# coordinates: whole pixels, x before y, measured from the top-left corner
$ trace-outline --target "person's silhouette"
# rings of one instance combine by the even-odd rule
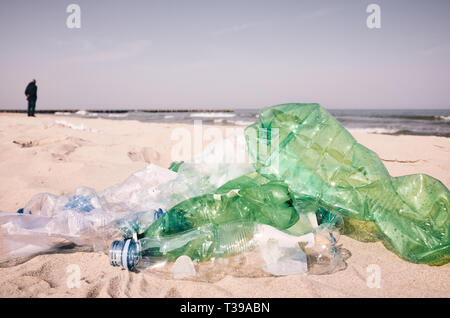
[[[37,90],[36,81],[34,78],[27,86],[25,92],[28,102],[28,116],[30,116],[35,117],[34,112],[35,114],[35,110],[37,98]]]

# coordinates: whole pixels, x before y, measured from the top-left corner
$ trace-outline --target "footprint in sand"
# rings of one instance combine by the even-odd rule
[[[34,295],[34,293],[39,291],[43,288],[47,290],[52,289],[59,287],[58,274],[55,273],[56,265],[50,261],[46,261],[35,270],[30,270],[23,272],[18,280],[21,284],[18,284],[19,290],[20,290],[26,293],[30,293]]]
[[[54,159],[61,161],[67,161],[67,156],[69,155],[77,149],[78,147],[72,144],[63,144],[56,147],[56,148],[52,150],[51,154]]]
[[[85,145],[89,144],[89,141],[85,140],[81,138],[69,136],[63,139],[56,140],[52,139],[42,140],[32,140],[22,139],[12,140],[13,143],[18,145],[22,148],[38,147],[42,149],[49,152],[54,159],[58,161],[68,161],[68,156],[72,153],[78,148]]]
[[[149,147],[145,147],[138,150],[133,149],[128,152],[128,157],[133,161],[138,161],[142,162],[158,164],[159,163],[161,158],[160,153],[155,150]]]
[[[86,295],[87,298],[95,298],[99,295],[103,285],[103,283],[99,283],[94,286],[90,288],[89,289]]]
[[[68,161],[68,156],[72,153],[78,148],[89,143],[90,142],[81,138],[73,137],[68,137],[63,140],[54,144],[49,147],[49,151],[54,159],[58,161]]]
[[[109,281],[109,285],[107,289],[107,294],[112,298],[116,298],[120,297],[120,278],[117,276],[116,276]]]
[[[181,294],[179,292],[176,288],[172,287],[165,295],[164,298],[181,298]]]

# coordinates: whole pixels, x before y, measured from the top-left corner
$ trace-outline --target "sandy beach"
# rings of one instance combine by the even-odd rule
[[[437,267],[408,263],[389,251],[380,243],[362,243],[341,235],[340,243],[353,254],[347,261],[347,269],[329,275],[315,276],[296,275],[283,277],[241,278],[228,276],[214,283],[195,282],[186,280],[163,279],[147,271],[133,273],[110,266],[108,256],[101,253],[78,253],[41,255],[19,265],[0,269],[0,297],[450,297],[450,264]],[[29,118],[24,114],[1,113],[0,118],[0,211],[13,212],[22,207],[37,193],[46,192],[61,195],[70,193],[79,186],[87,186],[99,191],[121,182],[131,174],[152,163],[167,168],[171,162],[171,149],[175,142],[171,137],[173,131],[177,126],[192,130],[192,124],[161,124],[124,120],[65,118],[59,116],[38,114],[36,118]],[[446,186],[450,187],[450,138],[426,136],[397,136],[370,134],[354,131],[353,135],[359,142],[377,153],[393,176],[418,173],[426,173],[442,181]],[[81,268],[81,286],[70,289],[67,284],[68,268],[73,263]],[[370,288],[367,283],[371,264],[379,265],[381,277],[380,288]]]

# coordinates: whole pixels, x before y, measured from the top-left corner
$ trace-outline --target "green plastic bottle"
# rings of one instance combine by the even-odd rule
[[[274,275],[305,274],[303,273],[322,274],[345,268],[343,260],[336,246],[336,233],[332,233],[329,228],[320,228],[317,232],[299,236],[292,235],[268,225],[249,222],[236,221],[221,225],[208,224],[184,232],[156,237],[145,237],[138,240],[114,241],[110,249],[110,258],[112,266],[120,266],[128,270],[139,269],[160,269],[166,265],[167,261],[171,262],[176,261],[180,257],[188,258],[191,264],[214,259],[221,259],[247,252],[257,248],[257,253],[252,255],[254,264],[258,269]],[[208,277],[217,272],[228,271],[222,266],[228,262],[219,262],[215,266],[206,268]],[[237,269],[233,266],[230,270],[232,274]]]
[[[153,223],[140,237],[158,237],[166,235],[171,235],[200,227],[206,225],[222,225],[236,221],[242,222],[253,221],[259,223],[270,225],[279,229],[287,229],[296,223],[299,219],[299,214],[294,206],[294,203],[288,187],[284,182],[267,180],[264,184],[256,183],[239,188],[233,187],[226,193],[221,187],[217,193],[204,195],[188,199],[174,206]]]
[[[233,222],[222,225],[207,224],[187,231],[181,232],[171,235],[151,236],[142,238],[136,241],[132,239],[121,241],[115,241],[111,244],[110,251],[110,261],[113,266],[121,266],[128,270],[132,270],[136,268],[148,268],[155,265],[163,264],[167,261],[174,261],[182,255],[187,256],[194,261],[202,261],[207,260],[213,257],[225,257],[239,254],[253,247],[255,243],[252,239],[258,225],[253,222]]]
[[[387,246],[400,256],[412,262],[438,265],[450,262],[450,192],[440,181],[424,174],[418,174],[399,177],[391,177],[377,154],[358,143],[353,137],[337,120],[318,104],[282,104],[260,110],[258,122],[246,128],[245,132],[250,157],[255,164],[256,169],[263,177],[270,176],[286,183],[298,203],[305,209],[313,210],[324,209],[353,220],[351,227],[363,237],[382,237]]]

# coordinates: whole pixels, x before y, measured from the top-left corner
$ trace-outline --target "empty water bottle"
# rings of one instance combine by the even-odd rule
[[[109,252],[111,265],[120,266],[129,270],[161,267],[176,260],[181,256],[189,257],[194,264],[213,259],[221,259],[251,251],[255,249],[262,260],[262,270],[273,275],[301,274],[309,272],[319,274],[334,270],[342,261],[336,248],[334,240],[328,229],[321,229],[315,234],[311,233],[300,236],[296,236],[285,233],[271,226],[250,222],[234,222],[218,226],[210,224],[178,234],[155,237],[144,237],[138,240],[129,239],[124,241],[113,241]]]
[[[236,221],[243,222],[254,221],[259,223],[271,225],[280,229],[286,229],[295,224],[299,219],[299,215],[293,204],[293,201],[288,188],[283,182],[268,182],[268,183],[235,190],[220,194],[208,194],[192,198],[184,201],[171,208],[157,220],[143,233],[142,237],[157,237],[174,234],[198,228],[208,224],[221,225]]]

